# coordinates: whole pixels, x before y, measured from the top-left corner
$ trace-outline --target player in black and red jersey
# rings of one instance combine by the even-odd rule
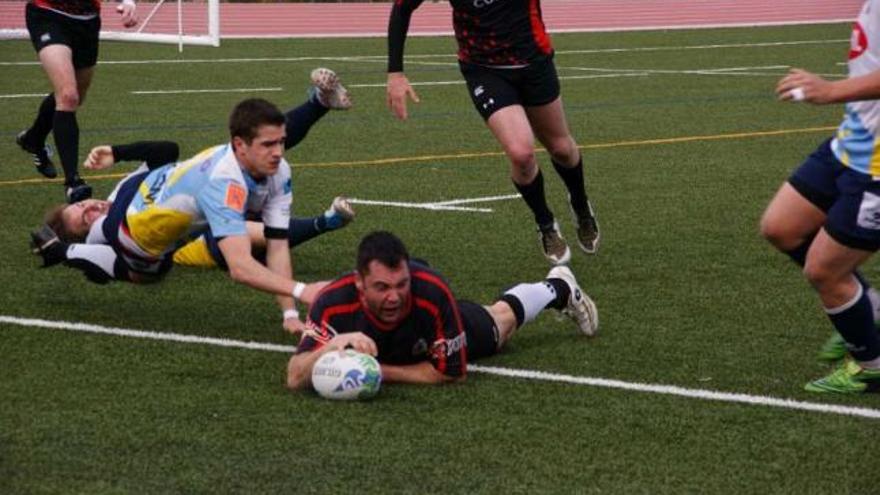
[[[594,335],[598,327],[598,317],[594,303],[580,288],[571,271],[565,266],[555,266],[544,281],[518,285],[508,290],[494,304],[485,307],[469,301],[457,299],[442,276],[422,263],[411,261],[403,242],[391,233],[379,231],[369,234],[360,242],[356,270],[329,283],[319,294],[310,309],[305,333],[288,365],[287,386],[293,390],[310,386],[312,366],[324,353],[349,347],[375,356],[380,363],[383,382],[442,383],[464,379],[468,361],[495,354],[522,325],[532,320],[545,308],[555,308],[570,316],[585,335]]]
[[[459,64],[474,105],[510,160],[512,181],[534,214],[544,254],[551,263],[558,265],[569,262],[570,252],[545,198],[543,177],[535,159],[534,144],[536,136],[550,154],[552,164],[566,185],[577,228],[578,243],[584,252],[596,253],[600,237],[598,225],[585,189],[581,154],[569,130],[560,96],[559,81],[553,61],[554,50],[541,16],[540,0],[450,0],[453,10],[453,23],[458,46]],[[419,102],[418,97],[403,72],[403,52],[411,15],[424,0],[394,0],[388,28],[388,61],[387,104],[399,119],[407,119],[407,98]]]
[[[18,134],[16,142],[22,149],[32,154],[38,172],[47,177],[55,177],[57,173],[49,155],[49,150],[44,142],[52,130],[65,177],[65,191],[67,200],[71,203],[91,197],[92,189],[78,176],[78,159],[79,129],[75,112],[83,102],[90,86],[98,54],[98,42],[101,23],[100,14],[101,0],[29,0],[25,7],[26,23],[32,43],[38,54],[41,64],[53,87],[53,92],[44,98],[32,127]],[[138,24],[134,0],[124,0],[117,8],[123,25],[128,28]]]

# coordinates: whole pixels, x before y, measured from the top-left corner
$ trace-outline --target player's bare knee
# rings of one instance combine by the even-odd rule
[[[549,143],[547,150],[553,161],[564,166],[575,166],[579,160],[579,150],[571,137],[565,137],[567,138],[558,139]]]
[[[80,96],[75,86],[68,88],[63,88],[60,92],[56,93],[56,110],[63,111],[74,111],[80,106]]]
[[[787,228],[786,224],[773,215],[766,212],[760,222],[760,232],[763,237],[778,250],[787,251],[795,248],[801,244],[804,239],[800,236],[796,235],[791,229]]]

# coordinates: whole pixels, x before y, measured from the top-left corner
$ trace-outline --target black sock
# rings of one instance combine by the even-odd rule
[[[570,286],[564,280],[557,278],[550,278],[544,281],[555,289],[556,298],[545,307],[560,310],[566,307],[571,294]]]
[[[536,223],[542,227],[552,226],[554,221],[554,217],[547,204],[544,189],[544,185],[543,176],[540,169],[531,184],[522,185],[514,182],[516,188],[534,214]]]
[[[834,313],[829,312],[828,315],[837,330],[847,343],[847,348],[852,357],[859,361],[871,361],[880,356],[880,337],[874,323],[872,306],[865,290],[860,290],[859,298],[854,298],[845,309],[833,308]]]
[[[317,217],[303,218],[292,218],[289,225],[288,238],[290,247],[294,247],[307,241],[325,232],[326,228],[326,218],[322,215]]]
[[[286,123],[286,130],[285,149],[289,149],[295,146],[304,139],[312,126],[330,110],[317,102],[310,100],[290,110],[285,113]]]
[[[63,169],[65,176],[65,185],[73,185],[81,181],[78,172],[78,153],[79,129],[75,112],[63,111],[56,111],[54,115],[53,129],[55,142]]]
[[[563,181],[569,193],[571,205],[576,212],[584,212],[588,207],[588,199],[585,187],[583,171],[583,161],[581,156],[577,165],[573,167],[565,167],[552,159],[551,161],[556,171]]]
[[[38,113],[31,127],[26,134],[26,139],[28,143],[36,147],[44,145],[48,135],[52,130],[56,104],[54,93],[51,93],[43,99],[38,111]]]

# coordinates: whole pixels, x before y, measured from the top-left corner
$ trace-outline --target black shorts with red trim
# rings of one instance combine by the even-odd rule
[[[465,300],[458,300],[459,311],[467,338],[467,357],[468,361],[494,355],[498,351],[499,332],[494,320],[488,311],[484,306]]]
[[[552,55],[524,67],[514,68],[504,68],[485,66],[459,61],[460,70],[466,81],[469,93],[475,108],[486,121],[493,113],[507,106],[516,105],[527,107],[547,105],[560,96],[560,84]]]
[[[61,44],[69,47],[72,52],[73,65],[76,70],[96,66],[98,56],[99,36],[101,25],[100,17],[83,20],[72,18],[53,11],[37,7],[29,3],[26,7],[26,24],[33,46],[37,53],[47,46],[55,44]]]

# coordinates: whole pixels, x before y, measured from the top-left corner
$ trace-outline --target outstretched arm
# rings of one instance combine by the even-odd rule
[[[412,99],[416,104],[420,101],[418,96],[413,89],[403,71],[403,59],[404,47],[412,14],[415,9],[421,4],[423,0],[395,0],[390,15],[388,29],[388,76],[386,88],[386,99],[388,107],[399,119],[404,120],[408,117],[407,106],[407,98]]]
[[[151,170],[160,166],[177,161],[179,157],[179,147],[177,143],[169,141],[142,141],[121,145],[102,145],[92,148],[83,164],[84,168],[94,170],[105,169],[121,161],[143,161]]]
[[[794,68],[777,85],[776,92],[779,99],[786,101],[805,101],[816,104],[842,103],[855,101],[876,99],[880,98],[880,71],[875,71],[861,76],[833,81],[829,81],[813,73],[800,69]]]

